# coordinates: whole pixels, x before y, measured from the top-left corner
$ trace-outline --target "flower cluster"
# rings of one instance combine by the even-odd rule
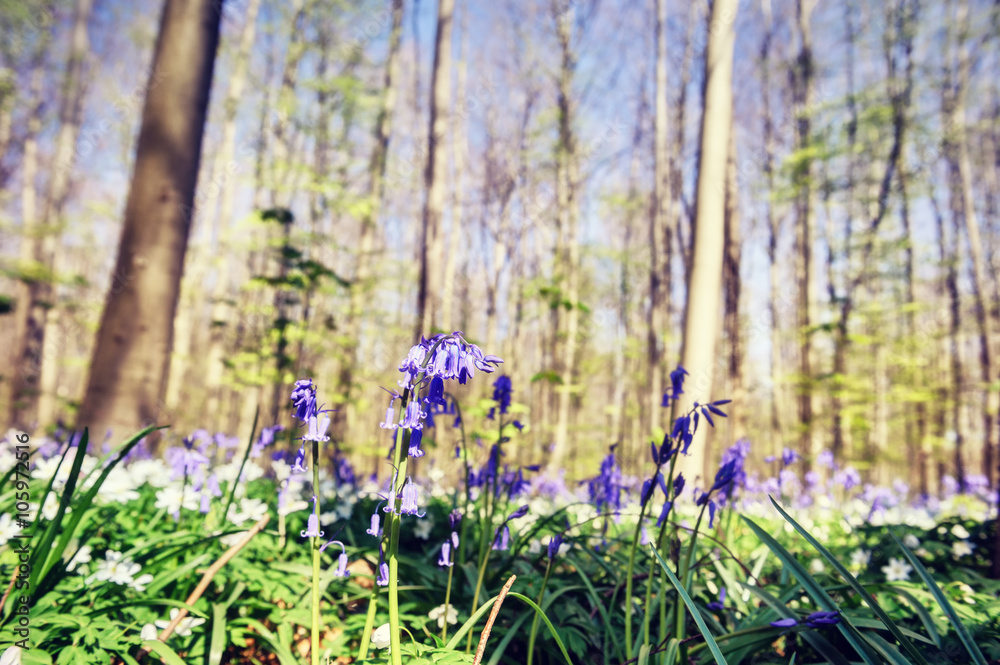
[[[477,369],[486,373],[492,373],[503,361],[496,356],[484,354],[479,347],[466,341],[462,332],[457,331],[449,335],[440,334],[427,338],[422,338],[420,343],[413,346],[398,368],[405,376],[399,383],[400,387],[412,390],[418,387],[421,382],[437,377],[443,380],[458,380],[460,384],[466,384],[469,378],[473,378]]]

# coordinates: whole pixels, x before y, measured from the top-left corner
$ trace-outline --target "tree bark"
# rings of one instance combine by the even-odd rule
[[[468,140],[466,127],[468,112],[466,93],[467,86],[468,28],[469,5],[461,11],[459,56],[456,65],[457,73],[456,104],[451,131],[454,178],[452,197],[452,210],[448,249],[444,258],[443,285],[441,296],[441,327],[444,332],[453,332],[454,297],[456,292],[455,276],[461,238],[464,195],[465,166],[468,149]]]
[[[333,430],[336,440],[342,440],[353,417],[356,388],[354,375],[357,368],[362,311],[373,287],[372,266],[378,220],[397,96],[398,76],[398,64],[403,15],[403,0],[391,0],[392,25],[389,37],[389,47],[385,68],[381,107],[377,116],[373,132],[374,140],[368,167],[368,200],[360,220],[359,245],[354,278],[350,292],[345,335],[345,360],[341,366],[338,384],[342,394],[344,406],[333,414]]]
[[[430,335],[438,331],[441,323],[441,307],[444,260],[443,235],[441,231],[441,220],[446,194],[447,153],[444,148],[450,116],[451,88],[451,43],[454,0],[439,0],[438,7],[434,59],[431,84],[432,89],[428,138],[428,151],[424,177],[426,196],[422,215],[420,277],[415,337],[418,341],[421,335]]]
[[[722,286],[725,203],[724,190],[732,124],[732,76],[735,35],[734,25],[738,2],[734,0],[715,0],[712,7],[705,61],[704,108],[701,127],[695,223],[685,311],[682,365],[689,372],[683,395],[675,404],[674,415],[686,413],[695,401],[709,401],[715,367],[715,351]],[[681,466],[690,480],[703,473],[708,459],[706,424],[703,420],[690,449],[690,456],[682,460]]]
[[[86,391],[78,417],[79,425],[92,427],[98,435],[110,426],[120,434],[161,420],[176,309],[188,238],[204,129],[219,36],[221,6],[213,0],[167,0],[162,15],[136,153],[135,168],[127,201],[115,271],[98,332]]]
[[[724,294],[724,329],[728,347],[726,392],[725,398],[734,400],[730,416],[726,421],[726,432],[725,441],[734,441],[746,434],[746,416],[748,409],[745,393],[743,370],[743,353],[740,317],[741,283],[740,271],[742,242],[741,237],[737,175],[736,165],[737,159],[735,131],[731,130],[726,176],[724,220],[723,288]]]
[[[57,136],[46,203],[39,234],[32,238],[35,262],[40,270],[39,278],[29,284],[26,307],[18,308],[19,316],[27,317],[24,324],[15,326],[24,332],[18,341],[18,362],[12,386],[11,421],[17,427],[24,429],[37,421],[43,363],[45,359],[45,332],[54,332],[48,320],[49,312],[54,306],[54,257],[62,214],[68,195],[81,119],[83,95],[83,64],[89,48],[87,25],[94,0],[77,0],[72,32],[70,49],[63,86],[59,114],[60,129]],[[50,355],[49,360],[54,363],[55,357]]]

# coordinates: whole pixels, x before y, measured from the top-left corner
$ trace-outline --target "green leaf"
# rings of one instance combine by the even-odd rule
[[[754,533],[784,564],[782,572],[794,575],[810,597],[825,611],[839,611],[839,608],[823,588],[788,551],[767,532],[743,514],[741,517]],[[849,643],[868,665],[880,665],[870,646],[856,635],[856,629],[852,632],[848,617],[836,625],[838,629]]]
[[[922,579],[933,595],[944,612],[948,617],[954,629],[976,665],[987,665],[986,659],[973,640],[971,635],[963,624],[949,601],[941,589],[923,565],[897,537],[891,530],[890,535]]]
[[[683,600],[705,640],[718,665],[728,665],[728,664],[713,636],[709,630],[696,605],[675,575],[660,555],[655,545],[651,543],[650,548],[660,566]]]
[[[893,636],[919,665],[930,665],[927,661],[882,608],[871,594],[833,555],[829,550],[820,543],[782,508],[773,498],[769,496],[770,501],[786,521],[816,549],[837,571],[841,576],[864,600]]]

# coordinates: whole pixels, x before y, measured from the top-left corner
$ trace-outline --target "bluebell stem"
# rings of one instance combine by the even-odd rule
[[[323,536],[324,532],[320,530],[318,514],[318,500],[316,496],[313,496],[313,513],[308,517],[307,529],[301,532],[301,537],[306,538],[314,537],[318,538]]]

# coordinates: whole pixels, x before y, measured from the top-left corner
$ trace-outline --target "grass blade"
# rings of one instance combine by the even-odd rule
[[[923,565],[897,537],[890,531],[890,535],[929,589],[948,618],[973,661],[977,665],[988,665],[985,657],[976,645],[967,629],[962,623],[954,609],[943,592]]]
[[[654,554],[660,566],[683,600],[705,640],[715,660],[718,665],[728,665],[728,664],[713,636],[701,615],[696,605],[654,546],[650,544],[650,549]]]
[[[771,503],[788,523],[813,546],[813,547],[865,601],[878,618],[886,627],[896,640],[918,665],[929,665],[928,662],[882,608],[868,590],[835,558],[831,552],[820,543],[782,508],[773,498],[769,496]]]

